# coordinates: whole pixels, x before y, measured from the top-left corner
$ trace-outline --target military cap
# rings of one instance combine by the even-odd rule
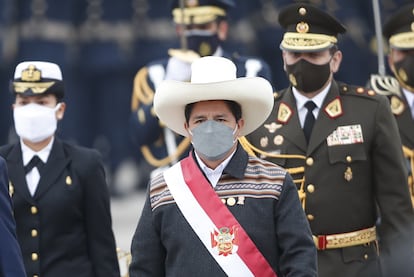
[[[204,24],[213,21],[218,17],[226,17],[228,9],[235,6],[234,0],[183,0],[183,9],[181,11],[180,0],[172,0],[172,9],[173,19],[175,23],[180,24]]]
[[[286,31],[280,46],[282,50],[298,52],[314,52],[328,49],[337,43],[338,34],[346,33],[345,27],[332,16],[318,8],[312,5],[304,3],[297,3],[288,6],[282,9],[279,14],[278,20],[280,24]]]
[[[57,64],[49,62],[37,61],[26,61],[18,64],[15,69],[13,81],[11,83],[11,92],[24,96],[29,96],[47,94],[54,94],[59,99],[63,99],[64,93],[62,75],[60,68]]]
[[[392,15],[387,19],[383,27],[383,34],[389,41],[390,47],[401,50],[414,48],[414,4],[411,4],[404,6],[398,10]]]

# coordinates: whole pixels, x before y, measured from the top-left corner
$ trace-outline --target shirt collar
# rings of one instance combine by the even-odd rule
[[[52,138],[48,145],[47,145],[42,149],[40,151],[36,152],[31,149],[26,145],[24,143],[21,139],[20,142],[22,152],[23,164],[24,166],[28,164],[33,157],[33,156],[37,155],[44,163],[46,163],[50,154],[53,144],[54,140],[54,136]]]
[[[238,179],[243,179],[244,177],[245,170],[247,166],[248,162],[248,156],[240,144],[238,144],[236,150],[228,159],[227,165],[224,165],[224,167],[223,172],[232,176]],[[195,152],[196,151],[193,151],[197,160],[198,164],[204,173],[203,166],[206,166],[199,158]],[[222,163],[222,164],[226,162],[227,159]]]
[[[195,154],[198,164],[199,162],[200,167],[205,174],[207,175],[214,172],[215,173],[222,173],[222,172],[229,162],[233,156],[236,150],[232,152],[232,154],[221,163],[214,169],[209,168],[201,159],[195,150]]]
[[[408,104],[412,110],[414,109],[413,104],[414,106],[414,93],[407,90],[408,89],[403,88],[402,90],[404,94]]]
[[[311,100],[315,103],[316,107],[319,109],[321,108],[324,100],[330,89],[332,82],[330,82],[327,87],[322,90],[322,91],[312,98],[311,99],[305,96],[298,92],[298,90],[294,87],[292,87],[292,91],[296,100],[297,105],[297,109],[299,110],[304,108],[305,103]]]

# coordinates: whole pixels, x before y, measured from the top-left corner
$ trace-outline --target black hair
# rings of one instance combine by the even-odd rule
[[[242,112],[240,104],[234,101],[230,100],[223,100],[229,108],[231,112],[234,116],[237,122],[241,119],[242,115]],[[185,106],[185,112],[184,110],[185,115],[185,119],[187,124],[189,123],[190,116],[193,109],[195,103],[190,103]]]

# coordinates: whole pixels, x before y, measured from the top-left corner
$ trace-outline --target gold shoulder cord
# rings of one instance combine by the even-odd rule
[[[257,157],[256,153],[261,154],[259,155],[266,156],[271,158],[292,159],[300,159],[305,161],[306,157],[302,155],[284,154],[279,154],[269,153],[262,150],[254,146],[243,136],[239,138],[239,142],[249,155]],[[303,209],[305,209],[306,193],[304,188],[305,182],[305,177],[303,176],[302,178],[293,180],[295,184],[299,184],[301,186],[298,190],[299,198],[302,204]],[[288,173],[292,175],[293,174],[297,174],[304,173],[306,167],[302,166],[301,167],[285,168]]]
[[[133,90],[131,102],[131,110],[134,111],[138,109],[140,102],[147,105],[152,103],[154,95],[154,91],[149,85],[147,81],[148,71],[147,67],[144,67],[138,71],[134,78],[133,85]]]
[[[403,152],[405,157],[409,160],[411,169],[411,173],[408,177],[408,182],[409,190],[413,206],[414,208],[414,182],[413,178],[414,172],[414,150],[409,148],[405,146],[403,146]]]
[[[154,91],[149,85],[147,80],[148,74],[148,67],[144,67],[139,70],[135,76],[133,83],[133,91],[131,103],[131,110],[136,111],[141,103],[148,105],[152,103],[154,95]],[[190,140],[186,137],[178,146],[176,152],[172,155],[161,159],[157,159],[151,152],[147,145],[141,147],[141,151],[144,157],[149,164],[155,167],[159,167],[167,165],[173,161],[179,158],[190,145]]]
[[[177,148],[176,152],[174,154],[161,159],[156,159],[158,158],[154,157],[149,148],[147,145],[141,147],[141,151],[144,157],[149,164],[155,167],[159,167],[168,165],[169,164],[174,160],[178,159],[190,145],[190,139],[188,138],[184,138],[180,143]]]

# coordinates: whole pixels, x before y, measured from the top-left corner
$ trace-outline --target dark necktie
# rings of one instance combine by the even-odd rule
[[[27,174],[35,167],[37,167],[40,175],[41,173],[41,169],[43,168],[44,164],[42,160],[36,155],[34,155],[30,161],[24,168],[25,174]]]
[[[307,109],[308,110],[306,116],[303,129],[305,137],[307,142],[309,142],[309,140],[312,130],[315,120],[315,118],[313,114],[313,110],[316,108],[316,104],[312,101],[309,101],[305,103],[305,106]]]

